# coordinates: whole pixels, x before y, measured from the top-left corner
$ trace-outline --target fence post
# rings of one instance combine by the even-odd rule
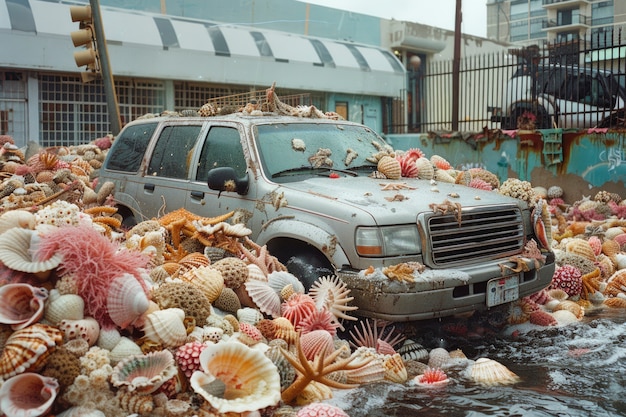
[[[459,94],[460,84],[459,80],[460,74],[460,56],[461,34],[461,23],[462,19],[461,4],[462,0],[456,0],[455,28],[454,47],[452,90],[453,97],[452,98],[452,131],[458,131],[459,117]]]

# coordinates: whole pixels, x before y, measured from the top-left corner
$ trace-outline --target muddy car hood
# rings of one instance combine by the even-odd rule
[[[431,183],[431,181],[405,178],[401,180],[383,180],[366,177],[343,177],[334,179],[328,178],[316,178],[294,183],[282,184],[286,195],[296,192],[310,193],[323,198],[318,199],[319,205],[318,209],[322,210],[323,201],[329,201],[333,204],[342,203],[364,211],[379,219],[383,219],[387,216],[393,216],[393,222],[401,222],[400,217],[405,217],[405,221],[414,221],[417,214],[421,212],[432,212],[431,204],[441,204],[446,199],[453,203],[460,203],[462,207],[466,208],[479,203],[483,205],[488,204],[500,205],[504,203],[519,204],[519,200],[504,196],[495,191],[486,191],[461,185],[442,182]],[[293,201],[294,196],[288,196],[289,200]]]

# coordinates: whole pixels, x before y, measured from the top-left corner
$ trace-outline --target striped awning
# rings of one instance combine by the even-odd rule
[[[394,97],[399,96],[405,87],[405,70],[397,58],[384,48],[255,28],[112,8],[102,7],[102,16],[112,70],[115,75],[164,79],[189,80],[234,84],[266,86],[276,82],[280,87],[287,88]],[[78,28],[78,24],[71,21],[68,4],[37,0],[0,0],[0,66],[79,72],[73,60],[74,49],[69,34]]]

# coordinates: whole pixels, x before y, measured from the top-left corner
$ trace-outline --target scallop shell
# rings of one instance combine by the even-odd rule
[[[219,413],[244,413],[258,410],[278,404],[281,400],[280,379],[277,369],[270,359],[261,352],[250,348],[240,343],[221,342],[205,348],[200,355],[200,363],[203,371],[195,371],[190,379],[190,384],[194,391],[205,399]],[[224,387],[221,393],[212,392],[212,387],[217,384]]]
[[[44,365],[51,351],[58,344],[62,342],[63,334],[60,330],[52,326],[36,323],[23,329],[16,330],[7,339],[3,350],[0,356],[0,378],[6,379],[14,375],[31,371],[38,372]]]
[[[435,174],[435,169],[433,165],[428,158],[424,157],[420,157],[414,162],[417,167],[418,171],[418,178],[423,179],[430,180],[434,178]]]
[[[124,387],[129,391],[134,391],[138,393],[147,394],[153,393],[167,381],[174,377],[179,373],[172,353],[166,349],[141,355],[135,355],[124,359],[117,363],[113,369],[111,376],[111,383],[116,387]]]
[[[362,384],[376,382],[380,382],[385,380],[386,370],[382,360],[377,358],[372,360],[361,366],[358,366],[358,358],[350,364],[354,365],[354,369],[349,369],[337,372],[336,375],[330,375],[331,378],[343,379],[343,382],[349,384]]]
[[[329,332],[325,330],[313,330],[313,331],[300,335],[300,342],[303,352],[308,360],[313,361],[316,356],[325,356],[331,353],[335,350],[333,338]]]
[[[13,283],[4,285],[0,289],[0,323],[9,324],[13,330],[21,329],[33,323],[38,321],[43,317],[45,302],[48,297],[48,291],[44,288],[32,286],[26,283]]]
[[[112,281],[109,287],[107,297],[107,311],[112,321],[118,326],[123,329],[127,327],[147,311],[150,305],[148,296],[139,281],[132,274],[126,273]]]
[[[583,239],[575,238],[567,242],[565,247],[567,252],[572,253],[585,258],[593,262],[597,261],[596,260],[596,256],[591,246],[587,240]]]
[[[180,346],[185,343],[187,332],[186,325],[182,322],[185,318],[185,314],[183,310],[179,308],[168,308],[168,309],[153,311],[146,316],[143,330],[146,338],[153,342],[161,344],[166,347],[175,348]]]
[[[247,265],[248,273],[248,281],[253,280],[262,281],[267,282],[268,278],[267,277],[263,272],[260,267],[255,264],[249,264]]]
[[[429,353],[424,346],[410,339],[406,339],[400,348],[397,349],[397,351],[405,361],[412,360],[419,361],[425,363],[427,363],[429,359]]]
[[[281,299],[277,292],[266,282],[255,280],[249,280],[243,284],[245,289],[250,297],[261,312],[266,314],[274,318],[280,317],[281,313]]]
[[[603,292],[604,295],[610,297],[616,297],[621,293],[626,295],[626,270],[622,269],[617,271],[608,278],[606,287]]]
[[[488,358],[480,358],[475,361],[471,368],[470,375],[473,381],[484,386],[508,385],[518,383],[520,380],[519,376],[512,372],[507,367],[496,361]]]
[[[398,383],[403,383],[407,381],[408,377],[407,371],[403,361],[401,357],[398,353],[391,355],[384,355],[383,364],[385,371],[385,380]]]
[[[120,361],[128,357],[135,355],[139,355],[143,354],[143,353],[139,345],[137,345],[134,341],[127,337],[122,336],[119,341],[115,346],[110,352],[109,356],[111,364],[116,364]]]
[[[295,344],[298,338],[298,334],[295,329],[292,323],[286,318],[281,316],[273,319],[275,326],[275,337],[285,340],[289,344]]]
[[[53,255],[48,259],[44,260],[37,259],[31,250],[37,246],[33,244],[39,237],[37,232],[33,230],[21,228],[11,228],[0,235],[0,261],[10,268],[18,271],[30,273],[38,273],[50,271],[58,266],[62,259],[62,255],[57,253]]]
[[[51,324],[56,325],[63,319],[76,320],[84,318],[84,302],[83,298],[76,294],[61,294],[55,289],[50,291],[48,299],[45,306],[44,315],[45,320]]]
[[[28,211],[24,210],[11,210],[5,212],[0,215],[0,234],[1,234],[12,228],[17,227],[27,229],[34,229],[36,225],[36,218],[34,214]]]
[[[606,240],[612,240],[617,236],[626,233],[621,227],[609,227],[605,232],[604,236]]]
[[[268,276],[268,285],[278,293],[285,287],[290,284],[292,285],[294,291],[298,293],[304,293],[305,291],[303,284],[292,274],[286,271],[273,271]]]
[[[430,159],[430,161],[434,166],[440,170],[448,170],[452,168],[452,166],[446,159],[441,156],[437,155],[432,155]]]
[[[429,355],[428,366],[432,368],[443,368],[446,363],[450,360],[450,354],[446,349],[442,348],[435,348],[430,351]]]
[[[219,297],[224,287],[224,279],[221,272],[209,266],[201,266],[188,271],[180,276],[181,281],[182,280],[198,286],[209,300],[212,303]]]
[[[613,240],[605,240],[602,244],[602,253],[609,257],[611,257],[615,255],[620,252],[620,244]]]
[[[35,373],[28,372],[14,376],[3,382],[0,392],[0,409],[4,415],[10,417],[14,416],[25,417],[36,417],[47,415],[55,400],[59,391],[59,384],[57,379],[45,376]]]
[[[401,166],[399,161],[392,157],[388,155],[384,156],[378,161],[377,170],[385,175],[389,179],[401,179]]]
[[[561,310],[569,311],[580,321],[584,316],[584,308],[577,303],[573,301],[569,300],[563,300],[556,305],[553,310],[555,312]]]

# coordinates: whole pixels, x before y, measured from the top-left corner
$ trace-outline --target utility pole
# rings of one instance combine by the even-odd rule
[[[459,100],[460,78],[460,65],[461,35],[462,9],[461,0],[456,0],[455,26],[454,45],[452,90],[453,94],[452,101],[452,131],[458,131],[459,127]]]

